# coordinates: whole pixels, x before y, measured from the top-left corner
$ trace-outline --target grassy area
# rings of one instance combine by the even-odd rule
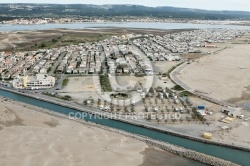
[[[100,75],[100,84],[102,88],[103,91],[106,92],[112,92],[112,87],[111,87],[109,79],[107,75]]]
[[[51,70],[51,67],[49,67],[47,72],[48,74]]]
[[[31,48],[32,50],[48,48],[54,48],[64,46],[75,45],[81,43],[90,42],[94,42],[103,40],[108,38],[112,35],[108,34],[92,33],[83,33],[77,32],[79,33],[75,33],[71,32],[73,33],[66,33],[62,34],[62,36],[54,38],[47,40],[42,41],[35,43],[34,44]]]
[[[62,97],[58,97],[61,99],[69,101],[73,98],[72,97],[68,95],[66,95]]]
[[[176,85],[171,89],[178,91],[183,91],[184,90],[180,85]]]
[[[182,96],[193,96],[193,94],[188,91],[184,91],[179,94]]]
[[[65,79],[64,79],[62,84],[63,86],[67,86],[69,82],[69,79],[67,78]]]
[[[120,99],[127,99],[129,96],[127,94],[123,93],[119,93],[117,94],[111,94],[110,96],[111,98]]]
[[[48,96],[53,97],[64,100],[71,101],[72,99],[72,97],[68,95],[62,96],[54,95],[48,92],[43,92],[43,94]]]
[[[135,77],[143,77],[147,75],[144,73],[137,73],[136,72]]]

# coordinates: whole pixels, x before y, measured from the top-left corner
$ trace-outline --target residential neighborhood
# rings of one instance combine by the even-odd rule
[[[184,60],[183,55],[191,53],[201,53],[207,55],[212,53],[209,51],[204,51],[204,48],[216,48],[217,44],[249,34],[249,31],[245,30],[206,29],[200,30],[184,31],[179,33],[169,34],[162,36],[155,35],[150,34],[146,35],[138,34],[126,34],[119,36],[112,36],[111,38],[96,42],[81,43],[77,45],[72,45],[58,48],[46,49],[40,49],[36,51],[16,52],[0,52],[0,70],[1,78],[7,80],[27,75],[34,76],[37,74],[49,74],[47,75],[63,74],[72,75],[70,74],[81,75],[104,74],[131,74],[135,75],[142,74],[150,75],[155,74],[159,74],[161,71],[156,67],[154,62],[161,61],[169,61],[167,62]]]

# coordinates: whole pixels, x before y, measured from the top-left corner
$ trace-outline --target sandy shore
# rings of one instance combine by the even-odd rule
[[[246,98],[247,94],[249,94],[248,86],[250,85],[250,53],[249,55],[250,49],[249,45],[244,44],[240,45],[230,45],[230,47],[222,51],[215,55],[205,57],[191,64],[182,70],[180,72],[179,78],[189,87],[192,89],[197,90],[211,97],[216,99],[225,101],[234,98]]]
[[[17,165],[24,166],[42,165],[51,166],[57,165],[66,166],[72,165],[76,166],[89,165],[101,165],[104,163],[110,166],[121,166],[125,165],[136,166],[149,166],[149,164],[157,166],[166,165],[170,166],[175,165],[193,165],[202,166],[204,165],[196,161],[181,157],[147,144],[147,143],[133,137],[127,136],[118,132],[112,132],[112,130],[106,130],[88,122],[81,121],[81,123],[67,119],[57,113],[53,113],[48,110],[10,100],[5,98],[0,98],[0,149],[0,165],[9,166]]]
[[[32,110],[31,106],[17,104],[14,102],[4,101],[1,98],[0,109],[0,139],[1,143],[0,160],[0,165],[23,165],[27,166],[42,165],[59,165],[64,166],[75,165],[101,165],[104,163],[107,165],[116,166],[139,165],[143,163],[143,154],[141,154],[148,146],[146,143],[114,133],[106,131],[101,129],[83,125],[73,121],[54,117]]]

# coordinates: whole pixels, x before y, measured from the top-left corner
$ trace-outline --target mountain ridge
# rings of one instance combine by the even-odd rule
[[[115,4],[98,5],[88,4],[42,4],[32,3],[28,4],[24,3],[0,3],[0,16],[11,17],[85,17],[120,17],[125,16],[129,17],[133,16],[138,17],[148,17],[163,18],[190,19],[213,20],[224,20],[228,19],[235,20],[250,20],[250,12],[246,11],[217,10],[209,10],[190,8],[183,8],[168,6],[163,6],[151,7],[140,5],[135,5],[127,4],[123,5]]]

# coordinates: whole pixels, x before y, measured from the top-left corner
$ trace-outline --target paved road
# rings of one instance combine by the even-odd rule
[[[152,63],[149,59],[132,41],[130,41],[131,47],[130,45],[130,49],[134,51],[134,53],[135,53],[141,56],[145,62],[148,62],[151,66],[154,72],[154,74],[159,74],[160,71],[158,67],[156,67],[154,63]]]
[[[105,58],[106,60],[106,58],[103,46],[99,46],[99,50],[101,54],[100,55],[101,63],[101,67],[104,75],[108,73],[108,66],[106,64]]]
[[[60,54],[57,61],[55,62],[54,63],[51,67],[51,71],[47,74],[50,75],[54,75],[54,73],[56,69],[63,59],[65,57],[66,53],[67,52],[64,52],[60,53]]]

